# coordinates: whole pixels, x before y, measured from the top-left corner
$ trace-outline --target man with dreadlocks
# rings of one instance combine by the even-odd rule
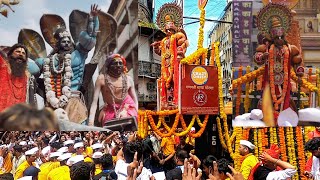
[[[127,70],[126,65],[126,61],[124,57],[118,54],[114,54],[107,57],[104,67],[104,72],[98,76],[94,92],[94,96],[90,111],[89,121],[89,125],[93,125],[96,111],[97,107],[97,103],[99,96],[100,92],[102,92],[103,99],[106,104],[105,105],[99,116],[99,121],[103,126],[107,120],[111,120],[117,118],[122,118],[134,116],[137,116],[138,106],[138,102],[134,86],[134,82],[130,76],[126,74]]]
[[[79,34],[79,42],[75,45],[72,41],[71,35],[64,27],[60,27],[54,32],[54,39],[56,44],[52,51],[47,58],[40,58],[36,59],[36,62],[43,73],[45,90],[46,106],[52,107],[54,109],[60,109],[55,112],[61,112],[61,109],[65,109],[68,112],[69,120],[77,123],[86,123],[87,115],[87,110],[80,98],[80,92],[79,90],[83,80],[85,61],[88,56],[89,51],[95,46],[97,33],[99,28],[99,24],[98,15],[99,11],[97,5],[92,5],[90,15],[88,22],[87,29]]]

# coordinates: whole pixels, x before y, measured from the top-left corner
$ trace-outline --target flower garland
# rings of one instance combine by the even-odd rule
[[[239,171],[241,167],[242,161],[244,160],[244,156],[240,156],[239,148],[240,144],[240,140],[241,140],[240,138],[243,133],[243,129],[240,127],[235,127],[235,131],[236,131],[238,135],[236,139],[235,146],[235,152],[231,154],[231,156],[235,161],[235,169]],[[231,148],[231,152],[233,152],[232,150]]]
[[[153,131],[155,131],[155,133],[157,133],[160,137],[164,138],[162,137],[170,137],[175,131],[178,125],[179,121],[180,114],[178,113],[177,112],[174,123],[172,127],[169,132],[165,134],[161,132],[156,128],[156,124],[154,122],[152,115],[150,114],[147,115],[148,117],[149,122]],[[141,137],[144,138],[146,137]]]
[[[57,70],[54,63],[58,55],[56,53],[55,55],[48,58],[45,58],[44,63],[43,69],[44,71],[43,75],[47,101],[52,107],[56,109],[59,108],[63,108],[67,103],[71,95],[71,89],[70,91],[72,74],[71,60],[71,56],[70,54],[66,54],[61,65],[57,64],[60,68],[61,69]],[[64,71],[63,82],[63,88],[61,85],[62,80],[62,76],[61,76]],[[52,71],[56,76],[56,83],[55,85],[54,78]],[[64,88],[64,87],[68,87],[69,88]]]
[[[256,148],[254,149],[254,153],[256,157],[259,157],[259,152],[258,143],[258,139],[257,128],[255,128],[253,129],[254,139],[254,144]]]
[[[156,127],[159,129],[161,127],[162,123],[163,120],[164,122],[164,116],[159,116],[159,119]]]
[[[195,62],[204,54],[206,55],[208,50],[207,48],[199,48],[201,49],[197,49],[195,52],[184,58],[179,62],[182,64],[193,64]]]
[[[215,45],[213,44],[215,44],[213,40],[211,46],[212,47],[211,52],[210,58],[209,65],[214,65],[215,53]]]
[[[285,161],[286,163],[288,160],[286,148],[286,143],[285,139],[286,135],[285,137],[284,127],[278,127],[279,139],[280,148],[281,152],[281,160]]]
[[[306,161],[304,153],[304,149],[302,133],[301,127],[297,126],[296,129],[296,137],[298,157],[300,176],[301,177],[303,177],[305,170]]]
[[[196,115],[194,115],[188,127],[184,129],[185,130],[179,133],[174,132],[172,133],[176,136],[180,136],[178,137],[183,136],[184,136],[188,134],[193,126],[196,118]],[[171,130],[169,126],[165,123],[164,119],[161,119],[162,123],[167,131],[170,131]],[[180,115],[179,119],[181,120],[182,117],[183,119],[183,115]]]
[[[264,66],[263,66],[258,69],[246,74],[241,77],[237,77],[239,78],[233,80],[232,83],[232,87],[235,88],[239,85],[237,84],[242,84],[248,82],[250,82],[262,75],[263,75],[265,68]]]
[[[311,83],[306,80],[303,78],[302,79],[301,86],[308,89],[309,90],[314,92],[318,92],[318,94],[320,94],[319,92],[320,92],[318,88]],[[290,73],[292,79],[296,82],[298,82],[298,78],[296,74],[293,69],[292,67],[291,71],[291,75]]]
[[[241,96],[242,90],[242,86],[241,88],[242,84],[240,83],[239,82],[237,90],[236,103],[236,115],[237,117],[240,113]],[[238,74],[238,78],[241,78],[242,74],[242,68],[244,67],[240,66],[239,69]]]
[[[200,120],[199,116],[198,115],[194,115],[197,122],[200,127],[203,127],[203,124]]]
[[[226,145],[224,137],[222,133],[223,130],[222,129],[221,122],[219,117],[216,118],[217,122],[218,131],[220,142],[222,146],[225,150],[228,150],[227,145]],[[238,137],[239,134],[236,133]]]
[[[250,85],[248,81],[247,81],[245,86],[246,88],[245,93],[244,108],[246,113],[250,112],[249,111],[250,104],[249,93],[250,88],[249,85]],[[247,66],[246,69],[246,74],[250,73],[250,68],[251,70],[250,66]]]
[[[258,139],[258,153],[259,155],[262,154],[263,150],[263,142],[262,129],[257,129],[258,133],[257,135]]]
[[[287,133],[287,138],[288,138],[287,142],[287,146],[289,158],[289,163],[296,167],[297,167],[296,154],[295,149],[293,129],[292,127],[286,127]],[[295,179],[299,179],[299,177],[298,173],[295,173],[294,177]]]
[[[219,42],[216,42],[215,45],[215,52],[216,62],[218,70],[218,79],[219,87],[218,85],[219,91],[219,103],[220,117],[222,118],[224,125],[224,130],[226,137],[225,135],[226,140],[226,144],[229,154],[230,152],[231,157],[233,157],[233,152],[230,140],[228,127],[227,120],[227,115],[225,114],[224,107],[223,97],[222,86],[222,69],[219,54]],[[221,123],[220,124],[221,126]]]
[[[199,49],[203,47],[204,35],[204,30],[203,30],[205,22],[205,12],[204,8],[201,8],[200,11],[201,11],[200,16],[200,22],[199,33],[199,37],[198,42],[197,49]]]
[[[288,83],[288,78],[289,80],[288,73],[289,54],[289,50],[287,46],[283,46],[284,50],[285,50],[284,55],[283,63],[284,75],[284,79],[282,91],[280,98],[278,100],[276,93],[275,86],[275,82],[274,75],[275,77],[274,70],[275,61],[274,56],[274,49],[275,47],[273,43],[270,48],[269,53],[272,56],[269,56],[269,60],[270,68],[269,66],[270,80],[270,85],[272,97],[274,104],[275,110],[279,110],[279,105],[283,102],[286,95]]]
[[[176,42],[176,37],[175,35],[171,35],[170,38],[164,38],[161,42],[161,49],[162,53],[161,54],[161,74],[162,78],[166,84],[166,87],[168,87],[171,81],[173,76],[175,55],[174,56],[176,46],[174,45],[176,45],[175,40]],[[169,72],[166,71],[166,59],[169,58],[170,56],[170,67]],[[166,40],[169,40],[169,52],[167,51],[165,43]],[[169,75],[168,74],[166,73],[169,73]]]
[[[205,115],[205,117],[203,123],[203,128],[202,126],[198,132],[194,134],[190,132],[188,132],[189,137],[197,138],[200,137],[206,128],[207,122],[208,124],[209,115]],[[182,127],[184,128],[182,129],[187,129],[187,127],[183,118],[180,117]]]

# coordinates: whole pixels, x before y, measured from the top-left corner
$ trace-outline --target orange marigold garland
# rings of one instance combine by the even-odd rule
[[[289,55],[289,50],[287,46],[284,46],[284,51],[285,49],[283,62],[284,74],[284,79],[282,91],[280,98],[278,100],[275,89],[274,70],[275,61],[274,56],[274,48],[275,48],[274,44],[272,44],[269,51],[269,54],[271,54],[271,56],[269,56],[269,60],[270,68],[269,66],[270,80],[270,85],[272,97],[274,104],[275,110],[279,110],[279,105],[283,102],[286,95],[288,85],[289,81],[288,71]]]
[[[282,160],[286,162],[288,161],[286,150],[285,136],[284,127],[278,127],[279,139],[280,148],[281,152],[281,160]]]
[[[245,93],[244,108],[246,114],[247,112],[248,114],[250,105],[249,92],[250,88],[249,85],[250,87],[249,81],[247,81],[245,87],[246,88]],[[246,69],[246,74],[250,73],[250,68],[251,70],[250,66],[247,66]]]
[[[297,145],[298,157],[299,167],[299,171],[300,177],[303,177],[304,175],[306,162],[304,150],[303,140],[302,131],[301,127],[297,126],[296,129],[296,139]]]
[[[239,83],[237,89],[236,105],[236,115],[237,117],[240,113],[241,96],[242,90],[242,85],[243,84]],[[238,72],[238,78],[241,78],[242,74],[242,66],[240,66]]]
[[[202,126],[198,132],[194,134],[190,132],[187,134],[191,137],[196,138],[200,137],[206,128],[207,122],[208,124],[209,116],[210,115],[205,115],[205,117],[203,123],[203,128]],[[186,129],[187,127],[185,123],[184,119],[181,119],[180,117],[182,127],[184,128],[182,129]]]

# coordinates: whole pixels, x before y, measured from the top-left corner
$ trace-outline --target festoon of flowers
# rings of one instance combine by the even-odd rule
[[[52,107],[56,109],[58,108],[62,108],[67,104],[69,99],[71,95],[71,79],[73,75],[72,69],[71,66],[71,54],[66,54],[61,65],[58,65],[58,70],[55,66],[54,62],[56,55],[53,56],[45,59],[43,69],[44,67],[44,73],[43,73],[46,96],[47,100]],[[53,73],[54,75],[55,73],[57,80],[55,85]],[[61,86],[61,82],[63,79],[63,86]],[[62,78],[62,73],[64,73],[63,77]]]

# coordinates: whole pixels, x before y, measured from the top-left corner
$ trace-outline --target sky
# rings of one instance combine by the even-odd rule
[[[227,0],[208,0],[208,2],[205,8],[206,12],[206,14],[205,18],[207,19],[211,19],[216,20],[219,18],[223,11],[227,3]],[[188,55],[196,51],[199,31],[199,22],[196,23],[184,26],[184,30],[186,31],[189,41],[190,45],[187,50],[186,55]],[[198,1],[196,0],[184,0],[184,16],[200,18],[200,11],[198,8]],[[205,22],[204,31],[204,42],[203,47],[208,47],[208,43],[210,43],[208,40],[208,35],[209,31],[213,29],[215,22],[211,22],[207,21]],[[165,3],[169,3],[174,1],[172,0],[155,0],[155,16],[157,15],[158,9]],[[194,21],[196,20],[192,20],[184,18],[184,24],[189,23]]]
[[[7,8],[8,10],[8,19],[0,14],[0,36],[1,34],[0,42],[0,46],[11,46],[18,42],[18,36],[20,29],[24,28],[36,30],[41,35],[40,24],[40,19],[43,14],[56,14],[62,17],[65,21],[68,29],[69,27],[69,16],[72,11],[76,9],[89,13],[91,4],[98,4],[100,10],[106,12],[107,11],[112,0],[20,0],[19,4],[11,6],[14,11],[14,13],[5,6],[0,8],[2,9]],[[47,53],[52,49],[47,43],[46,45]],[[94,50],[91,50],[88,56],[92,56]]]

